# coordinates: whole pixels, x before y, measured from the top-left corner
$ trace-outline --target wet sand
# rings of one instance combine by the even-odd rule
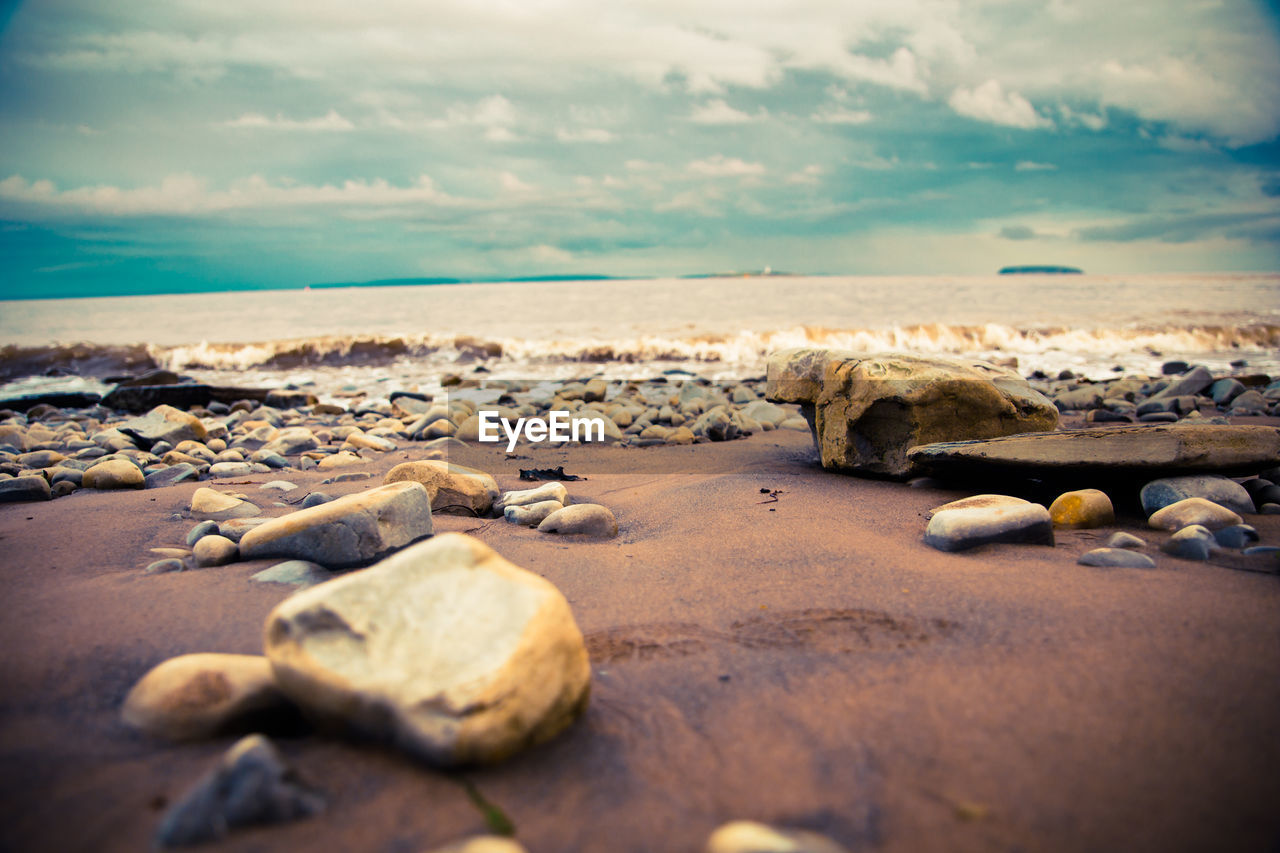
[[[697,851],[718,824],[739,817],[819,830],[855,850],[1268,850],[1280,838],[1280,577],[1158,555],[1155,570],[1086,568],[1074,561],[1117,528],[1135,532],[1154,546],[1166,537],[1124,510],[1115,529],[1060,532],[1056,548],[996,544],[961,554],[937,553],[920,541],[930,507],[990,488],[915,488],[822,472],[807,434],[780,430],[732,442],[685,447],[549,450],[535,460],[590,477],[567,486],[573,499],[606,504],[620,521],[620,537],[604,542],[562,540],[499,521],[437,515],[436,530],[465,530],[558,586],[569,599],[592,653],[593,695],[586,715],[561,737],[499,766],[446,775],[386,749],[297,730],[276,740],[304,778],[329,795],[330,807],[317,819],[236,833],[210,850],[426,850],[486,829],[462,784],[466,779],[509,816],[530,853],[561,851]],[[181,544],[193,521],[180,517],[197,483],[123,494],[79,491],[51,503],[0,505],[0,587],[4,592],[0,668],[0,850],[145,850],[160,815],[235,739],[179,745],[156,742],[125,727],[117,713],[126,691],[149,668],[174,654],[205,651],[260,653],[262,620],[293,588],[248,580],[275,560],[144,577],[149,548]],[[535,463],[476,446],[451,458],[494,473],[503,488],[520,488],[516,470]],[[286,471],[212,484],[283,514],[254,484],[284,478],[316,489],[325,472]],[[376,478],[322,487],[334,495],[361,491],[397,462],[418,457],[410,446],[367,466]],[[1280,543],[1280,516],[1249,516],[1267,545]]]

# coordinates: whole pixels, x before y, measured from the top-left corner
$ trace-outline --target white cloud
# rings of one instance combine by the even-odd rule
[[[738,158],[731,158],[719,153],[708,158],[692,161],[686,166],[686,171],[691,174],[708,177],[753,177],[763,175],[766,171],[764,165],[758,162],[748,162]]]
[[[801,170],[787,175],[786,180],[786,184],[797,185],[815,185],[819,183],[820,176],[826,171],[820,165],[814,164],[809,164]]]
[[[505,192],[518,193],[528,193],[533,191],[537,188],[523,181],[517,176],[511,172],[507,171],[499,172],[498,178],[500,186]]]
[[[1058,169],[1057,165],[1049,163],[1039,162],[1027,160],[1017,161],[1014,167],[1016,171],[1053,171]]]
[[[607,143],[615,140],[615,135],[608,130],[600,128],[581,128],[573,129],[559,128],[556,134],[557,139],[562,142],[572,143],[576,142],[599,143]]]
[[[731,106],[724,99],[715,99],[703,104],[696,106],[689,116],[689,120],[695,123],[712,125],[735,124],[741,124],[753,121],[755,117]],[[762,109],[761,118],[766,114]]]
[[[972,89],[956,88],[947,102],[954,111],[967,117],[995,124],[1026,129],[1032,129],[1052,126],[1052,122],[1040,115],[1026,98],[1016,92],[1006,92],[998,80],[991,79]]]
[[[245,113],[234,119],[223,122],[223,126],[234,128],[313,131],[348,131],[354,129],[355,125],[336,111],[331,109],[325,115],[307,119],[291,119],[278,114],[272,119],[260,113]]]
[[[871,121],[874,117],[871,112],[861,109],[852,109],[839,105],[827,105],[814,112],[811,116],[812,120],[820,123],[853,125],[864,124]]]
[[[889,88],[924,94],[927,90],[915,53],[907,47],[900,47],[887,59],[878,59],[856,54],[848,54],[833,69],[851,79],[868,82]]]

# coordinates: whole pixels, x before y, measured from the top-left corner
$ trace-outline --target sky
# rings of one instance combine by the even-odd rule
[[[635,0],[430,0],[353,3],[348,0],[175,0],[102,3],[97,0],[0,1],[0,298],[302,286],[308,283],[430,276],[488,278],[559,274],[657,276],[767,268],[817,274],[990,274],[1009,264],[1063,264],[1098,273],[1280,271],[1280,7],[1255,0],[1078,0]]]

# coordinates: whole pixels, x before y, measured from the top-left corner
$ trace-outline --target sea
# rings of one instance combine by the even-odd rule
[[[67,390],[104,391],[109,374],[135,372],[146,362],[219,385],[310,388],[323,398],[359,391],[381,396],[400,389],[435,393],[445,373],[496,379],[645,378],[682,372],[717,380],[762,377],[769,352],[789,347],[816,346],[863,352],[901,351],[980,358],[1015,368],[1024,375],[1069,371],[1089,378],[1158,374],[1166,361],[1202,362],[1216,371],[1280,374],[1280,274],[1076,275],[1025,274],[990,276],[762,276],[346,287],[0,302],[0,396]],[[32,364],[38,375],[20,376]]]

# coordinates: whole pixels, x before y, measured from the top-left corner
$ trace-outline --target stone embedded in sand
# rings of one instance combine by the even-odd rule
[[[332,568],[354,567],[371,561],[432,533],[431,509],[426,489],[417,483],[403,482],[381,486],[270,520],[244,534],[240,541],[240,553],[246,559],[274,556],[304,559]]]
[[[167,558],[153,562],[144,567],[144,574],[151,575],[163,574],[173,572],[180,572],[186,570],[186,565],[183,560],[176,558]]]
[[[287,427],[276,432],[273,438],[261,447],[257,452],[275,453],[283,456],[296,455],[318,448],[319,443],[311,430],[305,427]]]
[[[260,515],[262,510],[252,503],[222,493],[210,488],[202,487],[193,492],[189,508],[191,515],[203,519],[218,521],[235,518],[245,518]]]
[[[567,490],[562,483],[552,481],[532,489],[509,491],[502,494],[501,498],[494,503],[494,509],[503,510],[509,507],[524,506],[547,501],[554,501],[563,505],[568,502]]]
[[[1129,533],[1121,531],[1117,531],[1107,539],[1105,544],[1107,548],[1122,548],[1126,549],[1139,548],[1145,548],[1147,543],[1141,538]]]
[[[234,542],[238,543],[247,532],[272,520],[264,517],[253,517],[251,518],[236,518],[219,521],[217,533]]]
[[[1135,568],[1155,568],[1155,562],[1147,555],[1120,548],[1105,547],[1091,550],[1081,555],[1077,564],[1096,567]]]
[[[1218,545],[1225,548],[1243,549],[1259,541],[1260,537],[1257,530],[1252,525],[1240,524],[1219,529],[1213,532],[1214,539]]]
[[[1280,428],[1262,426],[1174,425],[1102,427],[1083,430],[1010,436],[977,441],[946,442],[914,447],[907,456],[931,472],[961,476],[1052,476],[1065,474],[1126,475],[1206,471],[1242,471],[1250,473],[1280,457]]]
[[[618,531],[618,525],[612,513],[608,508],[598,504],[575,504],[552,512],[539,523],[538,530],[543,533],[573,535],[584,535],[596,537],[609,538],[616,536]]]
[[[329,470],[358,465],[366,464],[366,460],[346,450],[327,456],[319,461],[318,468],[322,470]]]
[[[357,449],[367,449],[382,452],[394,451],[397,445],[392,441],[380,436],[357,431],[348,435],[344,442],[344,446]]]
[[[1237,513],[1251,513],[1255,511],[1252,498],[1242,485],[1221,475],[1203,474],[1159,479],[1148,483],[1141,489],[1140,496],[1143,510],[1149,515],[1163,508],[1186,498],[1197,497],[1211,501]]]
[[[218,522],[211,520],[206,520],[198,523],[191,528],[187,533],[185,541],[188,546],[194,546],[202,537],[218,533]]]
[[[178,462],[144,475],[145,488],[161,488],[177,484],[182,482],[199,480],[199,470],[192,464],[184,462]]]
[[[1208,528],[1199,524],[1192,524],[1178,530],[1165,542],[1160,547],[1160,551],[1173,556],[1196,561],[1204,561],[1208,559],[1212,550],[1217,547],[1216,541]]]
[[[488,835],[470,837],[447,845],[443,847],[434,849],[429,853],[527,853],[526,848],[513,839],[504,836]]]
[[[268,714],[287,710],[291,706],[276,686],[269,661],[263,656],[234,654],[202,653],[183,655],[164,661],[145,674],[128,693],[122,709],[124,723],[148,734],[174,741],[204,738],[256,721]]]
[[[1178,530],[1189,525],[1202,525],[1210,529],[1234,525],[1242,523],[1241,517],[1234,512],[1204,498],[1192,497],[1168,505],[1151,515],[1147,522],[1151,528],[1166,530]]]
[[[428,492],[432,509],[445,514],[473,514],[477,516],[486,516],[501,493],[493,476],[479,470],[438,460],[403,462],[393,467],[384,478],[384,483],[415,482],[422,484]]]
[[[856,353],[804,348],[776,352],[769,356],[766,396],[770,401],[798,403],[812,414],[815,441],[825,468],[901,478],[916,473],[906,451],[915,445],[1055,429],[1058,421],[1057,407],[1014,372],[976,361],[892,354],[864,357]]]
[[[1096,489],[1084,489],[1064,493],[1058,496],[1049,507],[1050,517],[1055,527],[1083,529],[1094,528],[1114,524],[1115,515],[1111,500],[1106,493]]]
[[[31,475],[15,477],[7,480],[0,480],[0,503],[36,501],[41,500],[50,500],[52,496],[50,484],[43,476]]]
[[[1012,496],[1000,494],[982,494],[956,500],[934,508],[929,512],[933,514],[954,509],[962,509],[1028,506],[1033,504],[1027,500]]]
[[[145,487],[145,475],[134,463],[124,459],[115,458],[103,460],[85,471],[82,480],[82,487],[103,490],[128,489],[140,489]]]
[[[782,829],[752,821],[735,821],[722,825],[711,834],[706,843],[705,853],[849,853],[844,847],[827,837],[810,831]]]
[[[591,671],[584,641],[564,596],[550,582],[507,561],[479,540],[449,532],[405,550],[369,568],[296,593],[273,610],[265,623],[265,648],[281,689],[309,714],[389,742],[437,765],[450,766],[499,760],[559,733],[585,708]]]
[[[208,472],[209,478],[231,478],[248,476],[256,472],[252,463],[242,462],[225,461],[215,463],[210,466]]]
[[[255,734],[241,739],[224,754],[215,768],[200,781],[166,812],[156,832],[155,843],[160,848],[195,845],[223,838],[233,829],[292,821],[317,814],[325,808],[325,797],[302,782],[266,737]]]
[[[564,505],[554,500],[547,500],[534,503],[506,507],[503,512],[506,521],[513,523],[531,526],[537,526],[550,515],[562,509]]]
[[[117,429],[139,442],[144,448],[148,448],[157,442],[164,441],[175,446],[185,440],[203,441],[208,434],[207,429],[198,417],[169,405],[163,404],[154,408],[145,415],[131,419],[117,425]]]
[[[941,551],[957,551],[992,543],[1010,543],[1054,545],[1053,526],[1048,510],[1039,504],[1028,504],[1022,507],[1017,505],[945,510],[934,515],[927,525],[924,542]]]
[[[334,575],[322,566],[305,560],[289,560],[275,565],[256,573],[249,578],[254,581],[264,583],[277,583],[302,587],[308,587],[331,579]]]
[[[211,567],[225,565],[235,561],[239,555],[239,550],[236,542],[222,535],[210,534],[202,537],[193,545],[192,554],[198,567]]]

